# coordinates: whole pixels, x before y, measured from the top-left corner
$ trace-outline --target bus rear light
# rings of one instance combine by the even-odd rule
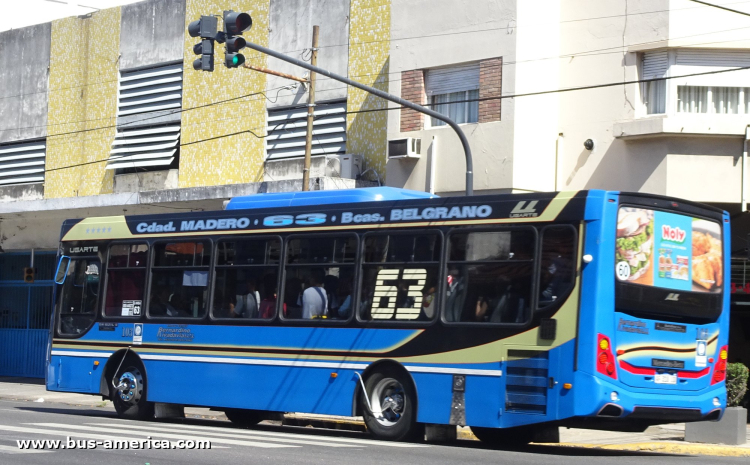
[[[728,353],[728,345],[721,348],[718,359],[715,365],[711,381],[711,385],[713,385],[724,381],[726,377],[726,369]]]
[[[611,344],[609,338],[600,334],[598,336],[598,343],[597,372],[617,380],[616,367],[614,363],[615,359],[612,350]]]

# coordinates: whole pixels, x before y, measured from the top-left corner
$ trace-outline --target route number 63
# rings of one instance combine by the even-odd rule
[[[418,318],[421,312],[421,306],[422,290],[426,284],[427,270],[419,268],[415,269],[381,269],[378,273],[375,286],[371,311],[372,319],[391,319],[395,316],[396,320],[413,320]],[[401,307],[396,307],[397,303],[401,304]]]

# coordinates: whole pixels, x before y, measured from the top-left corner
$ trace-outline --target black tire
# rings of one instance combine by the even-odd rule
[[[382,415],[376,415],[368,408],[366,400],[362,394],[363,416],[368,430],[378,438],[395,441],[412,440],[418,439],[420,429],[416,422],[416,393],[411,381],[399,372],[391,369],[385,369],[371,374],[365,381],[365,388],[374,412],[382,412]]]
[[[530,425],[521,427],[503,428],[471,427],[472,433],[483,443],[494,446],[507,447],[516,447],[526,445],[532,442],[549,443],[559,443],[559,430],[556,426],[538,425]]]
[[[234,424],[241,426],[254,426],[264,419],[262,414],[263,413],[255,410],[239,409],[226,409],[225,413],[228,419]]]
[[[127,383],[129,389],[123,390],[115,389],[110,382],[111,396],[117,414],[122,418],[136,420],[146,420],[154,418],[154,402],[147,402],[147,383],[145,370],[140,362],[132,360],[127,360],[113,378],[115,387],[123,383]]]

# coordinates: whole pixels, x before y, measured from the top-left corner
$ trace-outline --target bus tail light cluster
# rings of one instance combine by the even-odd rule
[[[715,364],[713,373],[711,381],[711,385],[719,383],[725,380],[726,376],[726,371],[728,352],[728,346],[723,346],[720,351],[718,359]]]
[[[601,334],[598,335],[597,356],[597,362],[596,364],[598,372],[614,379],[617,379],[615,360],[612,350],[609,338]]]

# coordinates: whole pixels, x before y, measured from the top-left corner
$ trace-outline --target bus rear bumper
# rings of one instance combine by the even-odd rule
[[[723,383],[698,391],[636,389],[617,383],[612,383],[594,376],[583,374],[585,378],[577,385],[585,387],[576,393],[576,397],[591,399],[591,402],[576,402],[577,408],[576,417],[596,418],[616,421],[621,420],[649,425],[696,421],[719,420],[726,405],[726,391]]]

